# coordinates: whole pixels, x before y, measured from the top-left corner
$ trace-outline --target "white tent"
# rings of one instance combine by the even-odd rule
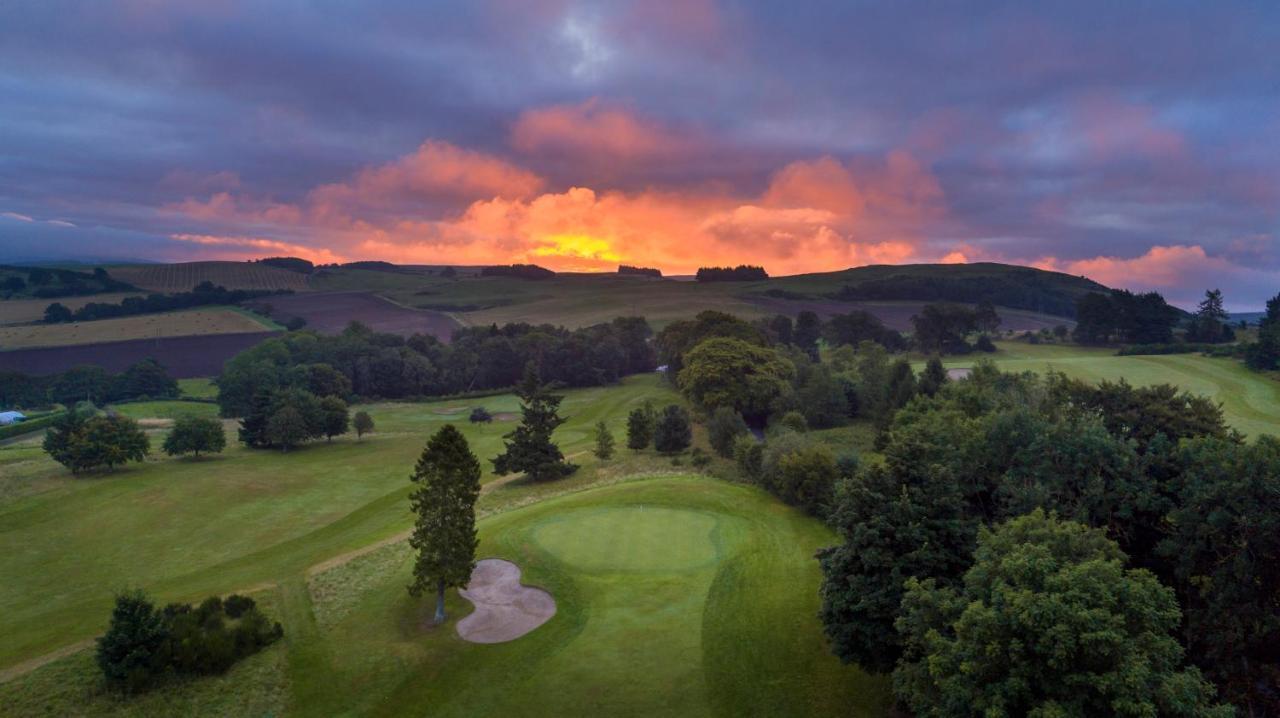
[[[25,421],[27,417],[19,411],[5,411],[0,413],[0,426],[9,425],[20,422]]]

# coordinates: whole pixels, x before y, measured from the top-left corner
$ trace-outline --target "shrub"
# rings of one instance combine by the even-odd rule
[[[140,590],[117,594],[109,626],[105,634],[97,640],[96,661],[108,686],[127,694],[144,691],[155,683],[166,668],[164,657],[170,633],[165,618]]]
[[[231,618],[238,618],[247,611],[256,607],[255,601],[251,598],[237,594],[231,594],[223,603],[223,609],[227,616]]]
[[[706,453],[699,447],[695,447],[690,454],[690,461],[691,465],[700,470],[705,468],[712,462],[712,457]]]
[[[485,407],[474,407],[469,416],[469,421],[472,423],[490,423],[493,419],[491,414]]]
[[[975,348],[979,351],[987,353],[992,353],[998,350],[988,335],[982,334],[976,339]]]
[[[779,428],[798,433],[804,433],[808,431],[808,423],[803,414],[797,411],[789,411],[781,417],[777,424]]]

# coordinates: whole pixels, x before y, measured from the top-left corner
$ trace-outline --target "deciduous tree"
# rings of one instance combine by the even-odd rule
[[[226,440],[221,421],[214,418],[184,415],[177,418],[170,432],[166,437],[162,447],[166,454],[173,456],[190,453],[198,458],[201,452],[212,453],[221,452],[225,447]]]

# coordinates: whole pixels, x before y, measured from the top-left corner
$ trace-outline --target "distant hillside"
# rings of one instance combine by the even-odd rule
[[[752,292],[783,299],[831,299],[843,301],[945,301],[969,303],[988,301],[996,305],[1065,317],[1074,317],[1076,300],[1087,293],[1109,291],[1108,287],[1087,278],[1022,266],[993,263],[968,264],[875,265],[834,272],[783,277],[753,285]]]
[[[307,290],[307,275],[258,262],[203,261],[171,264],[129,265],[109,267],[111,276],[128,282],[141,289],[152,292],[171,293],[188,292],[201,282],[208,281],[228,289],[269,290],[289,289],[296,291]]]

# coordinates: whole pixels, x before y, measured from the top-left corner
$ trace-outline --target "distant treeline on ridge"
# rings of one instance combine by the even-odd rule
[[[767,280],[769,276],[762,266],[740,265],[735,267],[705,267],[697,269],[696,278],[698,282],[750,281]]]
[[[231,290],[204,280],[190,292],[170,294],[151,294],[145,297],[127,297],[117,304],[91,302],[74,311],[57,302],[49,305],[44,312],[44,323],[54,323],[103,319],[178,310],[202,306],[238,304],[249,299],[282,294],[293,294],[292,290]]]
[[[496,265],[484,267],[480,272],[480,276],[501,276],[535,280],[549,279],[557,275],[554,271],[532,264],[512,264],[510,265]]]
[[[619,265],[617,272],[620,275],[628,275],[649,276],[659,278],[663,277],[660,269],[626,265]]]

